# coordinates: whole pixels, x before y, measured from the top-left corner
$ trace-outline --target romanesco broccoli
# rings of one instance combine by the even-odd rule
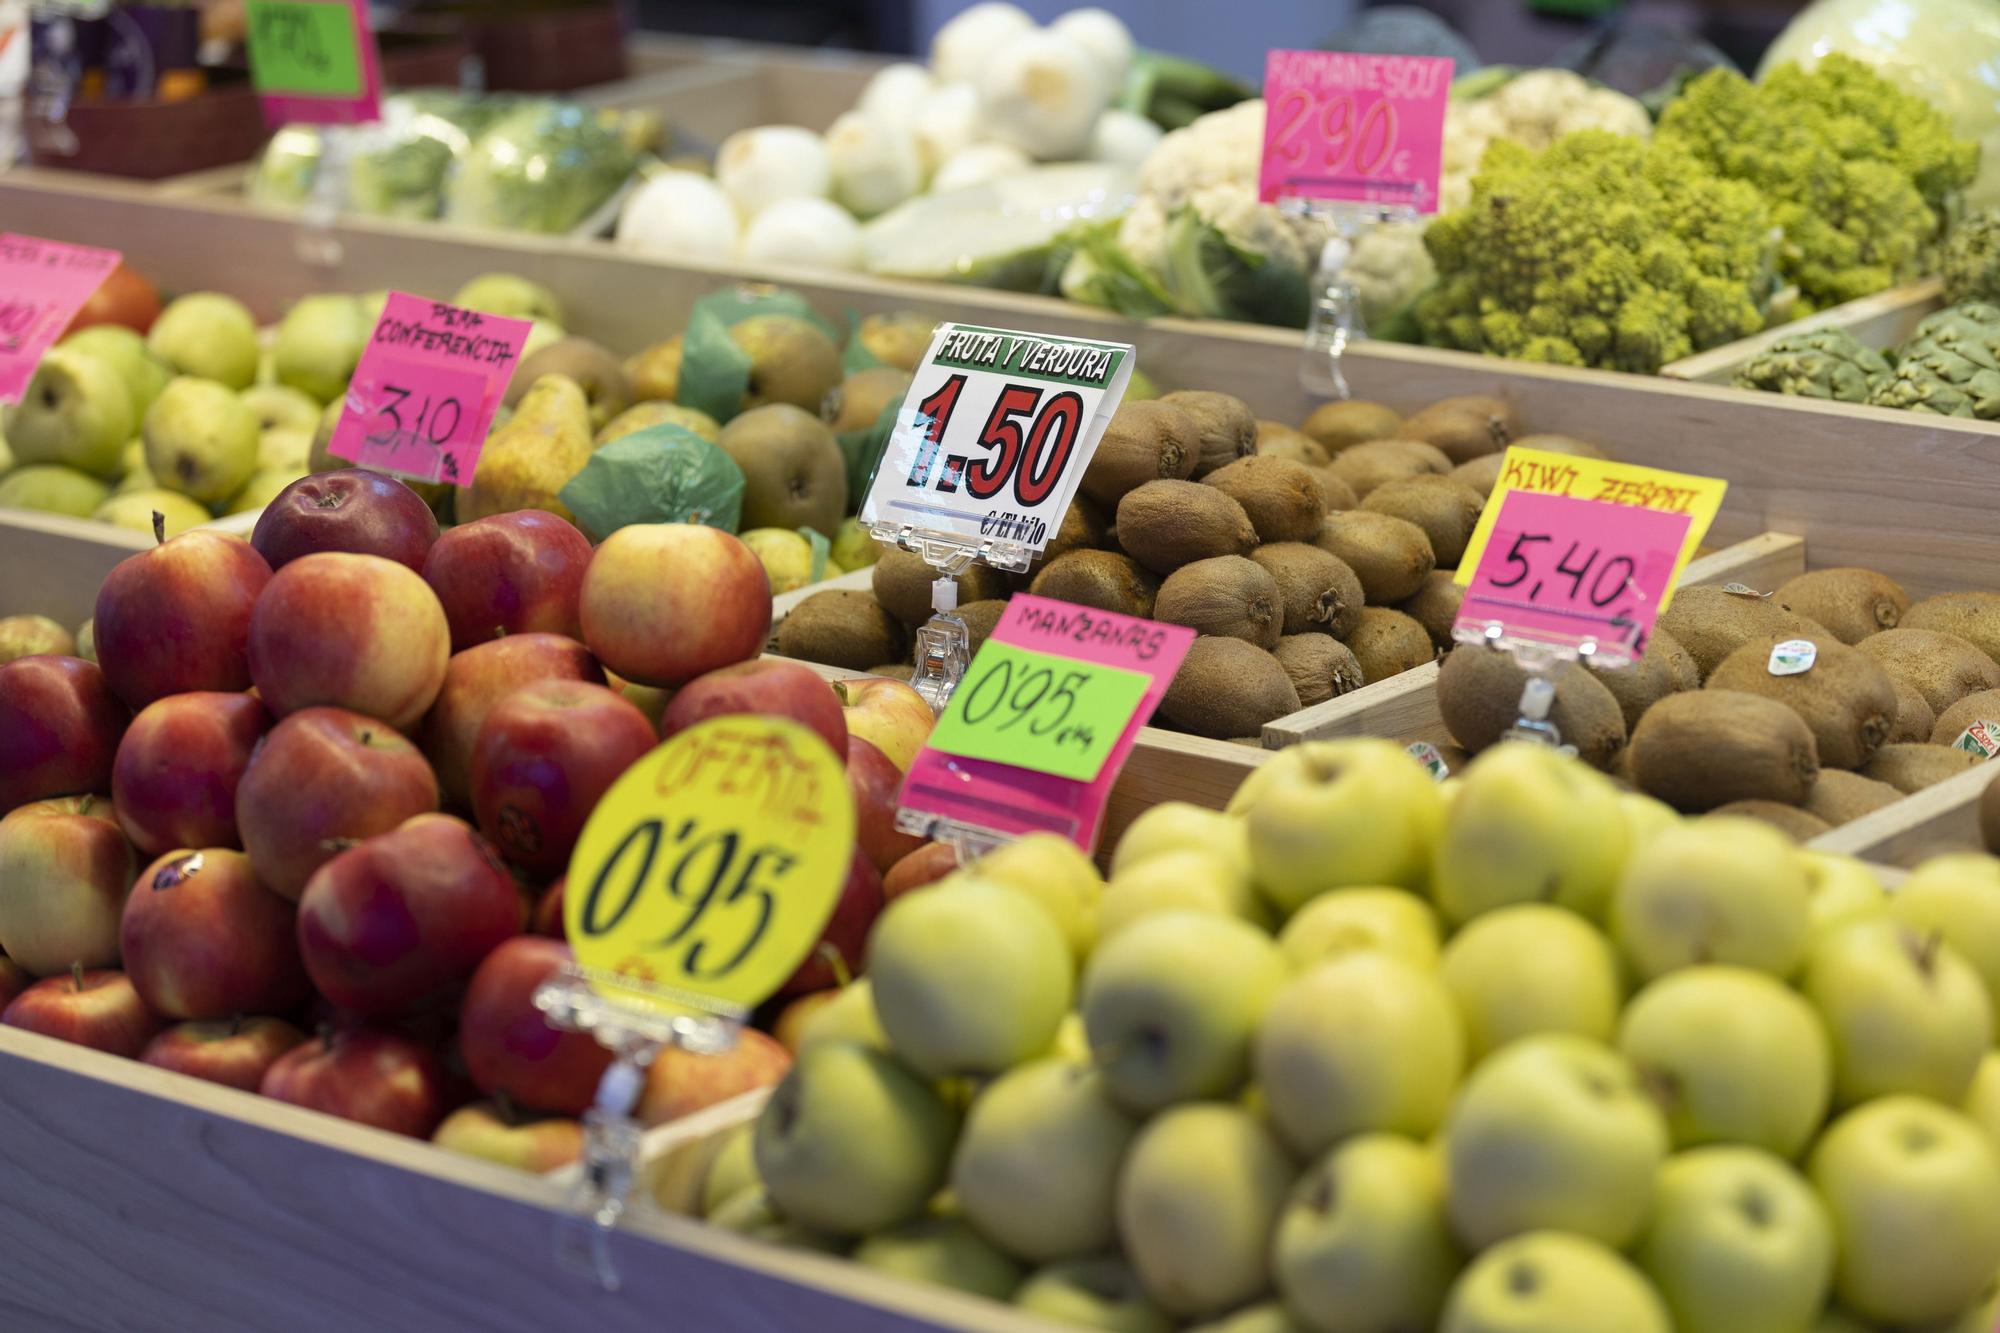
[[[1988,209],[1967,217],[1953,229],[1942,250],[1938,266],[1946,299],[1954,303],[2000,297],[2000,209]]]

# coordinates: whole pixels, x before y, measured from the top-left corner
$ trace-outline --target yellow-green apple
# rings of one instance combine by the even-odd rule
[[[113,692],[134,709],[168,695],[199,691],[241,692],[252,684],[246,649],[253,609],[272,576],[262,557],[242,537],[195,529],[125,559],[107,575],[96,597],[93,621],[98,661]]]
[[[1230,800],[1229,811],[1245,816],[1257,885],[1280,913],[1288,915],[1325,890],[1355,886],[1424,888],[1443,823],[1444,806],[1435,780],[1398,745],[1384,740],[1353,739],[1302,744],[1282,751],[1253,773]]]
[[[1672,1156],[1658,1173],[1653,1216],[1634,1256],[1664,1298],[1679,1329],[1695,1333],[1806,1333],[1827,1299],[1834,1254],[1833,1234],[1826,1211],[1804,1179],[1787,1163],[1754,1147],[1707,1146]]]
[[[12,959],[0,953],[0,1008],[10,1001],[34,982],[35,978]]]
[[[1661,833],[1628,865],[1614,893],[1610,917],[1611,932],[1623,955],[1641,980],[1696,963],[1735,963],[1788,979],[1804,960],[1809,938],[1810,886],[1800,855],[1789,837],[1767,824],[1743,816],[1711,816]]]
[[[564,1117],[524,1116],[490,1100],[459,1107],[444,1119],[432,1135],[432,1142],[445,1150],[541,1175],[579,1161],[583,1151],[583,1128],[580,1120]]]
[[[237,789],[235,813],[239,835],[259,880],[271,890],[296,901],[313,872],[345,845],[394,829],[408,818],[438,808],[438,790],[433,772],[416,746],[377,719],[344,709],[314,706],[295,713],[276,724],[255,751]]]
[[[1620,791],[1618,795],[1620,813],[1626,828],[1630,850],[1634,852],[1647,845],[1659,834],[1682,823],[1682,815],[1666,803],[1641,793]]]
[[[872,742],[904,772],[927,740],[935,719],[930,707],[908,683],[888,678],[868,676],[833,683],[833,690],[843,703],[847,733]]]
[[[65,337],[86,328],[102,325],[114,325],[145,335],[162,310],[155,286],[130,266],[121,262],[90,296],[65,328]]]
[[[1799,987],[1823,1020],[1832,1044],[1834,1101],[1844,1107],[1893,1093],[1917,1093],[1954,1106],[1965,1097],[1984,1052],[1993,1044],[1992,1004],[1974,969],[1957,951],[1937,937],[1885,917],[1852,922],[1827,933],[1813,948]]]
[[[1152,806],[1136,817],[1125,829],[1112,853],[1111,868],[1113,876],[1156,856],[1177,851],[1201,851],[1225,857],[1238,867],[1238,876],[1247,884],[1252,876],[1247,826],[1242,818],[1185,802],[1174,801]]]
[[[813,730],[841,758],[847,754],[848,731],[841,700],[827,680],[800,663],[776,659],[758,659],[720,668],[699,676],[676,691],[660,716],[659,731],[662,740],[714,716],[749,713],[787,717]]]
[[[902,894],[938,881],[955,872],[960,867],[957,848],[947,842],[927,842],[902,858],[882,876],[884,897],[891,900]]]
[[[1871,1321],[1900,1327],[1947,1319],[1981,1299],[2000,1266],[2000,1150],[1963,1114],[1917,1096],[1895,1095],[1873,1100],[1838,1117],[1815,1145],[1807,1173],[1832,1219],[1836,1251],[1833,1291],[1842,1305]]]
[[[119,918],[136,869],[136,856],[118,824],[110,801],[102,795],[58,798],[19,806],[0,819],[0,950],[32,975],[47,976],[79,965],[95,969],[115,966],[119,957]]]
[[[1444,1216],[1444,1179],[1437,1153],[1422,1145],[1392,1134],[1362,1134],[1347,1140],[1310,1166],[1297,1183],[1278,1222],[1272,1257],[1274,1279],[1288,1306],[1311,1320],[1310,1327],[1338,1333],[1433,1328],[1447,1291],[1462,1261]]]
[[[1133,1142],[1117,1178],[1116,1217],[1123,1248],[1149,1294],[1168,1313],[1188,1320],[1215,1315],[1260,1296],[1270,1285],[1270,1243],[1296,1172],[1285,1152],[1256,1116],[1232,1104],[1198,1102],[1169,1108],[1146,1123]]]
[[[553,939],[566,939],[564,919],[566,876],[559,876],[544,889],[536,899],[531,912],[529,931],[534,934]]]
[[[1852,919],[1888,913],[1890,899],[1879,880],[1862,862],[1846,856],[1806,851],[1802,855],[1810,885],[1809,923],[1814,938]]]
[[[146,411],[140,424],[148,470],[161,486],[184,495],[205,506],[219,506],[240,490],[255,472],[260,433],[255,415],[237,396],[236,387],[185,375],[170,380]]]
[[[733,535],[703,524],[632,524],[615,531],[598,546],[585,573],[578,609],[584,641],[609,669],[634,682],[652,686],[681,685],[709,671],[759,656],[771,627],[771,599],[768,576],[754,553]]]
[[[326,403],[342,396],[376,321],[360,298],[344,293],[315,293],[294,302],[280,322],[272,348],[274,370],[277,380]]]
[[[758,1174],[781,1215],[798,1225],[833,1235],[858,1236],[917,1218],[946,1179],[958,1118],[933,1088],[889,1055],[855,1043],[831,1042],[809,1047],[775,1089],[754,1130],[753,1149]]]
[[[123,972],[105,969],[86,970],[78,964],[68,972],[48,976],[31,985],[0,1011],[0,1024],[67,1041],[129,1058],[137,1058],[162,1025],[160,1019],[149,1010]]]
[[[76,656],[76,640],[61,623],[51,618],[37,615],[13,615],[0,618],[0,664],[31,656]]]
[[[791,1053],[776,1039],[753,1028],[743,1027],[730,1051],[716,1055],[695,1054],[671,1045],[662,1048],[648,1067],[644,1091],[635,1115],[647,1127],[664,1124],[742,1094],[777,1084],[793,1064]]]
[[[398,1032],[376,1029],[336,1029],[292,1048],[272,1063],[258,1089],[264,1096],[373,1127],[418,1138],[429,1138],[447,1111],[447,1073],[432,1048]]]
[[[251,617],[248,645],[249,675],[273,713],[281,717],[315,704],[342,707],[378,718],[401,731],[411,730],[432,704],[442,684],[449,655],[449,633],[441,608],[426,582],[403,565],[377,556],[324,552],[299,557],[272,576]]]
[[[297,939],[307,972],[320,993],[340,1008],[371,1019],[402,1016],[456,992],[495,947],[520,933],[525,915],[521,895],[493,848],[464,822],[444,814],[422,814],[339,854],[315,871],[297,903]]]
[[[798,1021],[795,1037],[788,1045],[795,1059],[813,1044],[834,1041],[857,1042],[885,1052],[890,1050],[888,1038],[882,1029],[874,1007],[872,987],[867,977],[860,977],[845,985],[811,993],[794,1001],[794,1005],[818,1001],[813,1008],[805,1012]]]
[[[879,871],[885,873],[901,859],[926,844],[924,838],[901,831],[896,824],[898,801],[904,773],[874,744],[858,736],[847,738],[845,748],[845,770],[856,813],[856,845]]]
[[[526,683],[554,679],[603,684],[603,673],[580,642],[556,634],[529,632],[483,642],[453,654],[448,662],[444,681],[417,738],[433,768],[446,801],[456,809],[471,810],[471,759],[480,727],[499,700]]]
[[[1451,1289],[1437,1333],[1610,1333],[1675,1333],[1665,1304],[1646,1278],[1618,1253],[1590,1239],[1557,1231],[1541,1231],[1518,1236],[1494,1246],[1471,1263]]]
[[[857,848],[851,857],[842,892],[814,948],[772,998],[781,1001],[810,992],[829,988],[862,973],[867,967],[870,933],[885,904],[881,877],[867,857]]]
[[[1832,1089],[1832,1059],[1826,1030],[1813,1008],[1792,989],[1753,969],[1710,964],[1675,971],[1649,984],[1626,1006],[1616,1042],[1661,1106],[1676,1147],[1718,1142],[1748,1144],[1787,1159],[1798,1157],[1824,1120]]]
[[[1938,936],[1973,966],[1995,1007],[1995,1028],[2000,1031],[2000,860],[1984,854],[1956,854],[1931,858],[1917,867],[1892,896],[1885,895],[1891,917],[1925,934]]]
[[[289,1012],[310,993],[296,941],[294,904],[261,886],[242,852],[211,848],[167,853],[141,872],[125,902],[120,935],[123,968],[149,1007],[168,1020],[219,1019],[233,1014]]]
[[[1115,1102],[1132,1114],[1145,1115],[1180,1100],[1234,1096],[1249,1073],[1251,1039],[1259,1021],[1290,974],[1282,955],[1263,930],[1233,918],[1188,911],[1168,911],[1147,916],[1099,945],[1085,967],[1078,1005],[1092,1050]]]
[[[566,868],[577,839],[600,798],[627,768],[659,744],[651,726],[636,707],[604,686],[576,680],[546,679],[517,686],[492,705],[477,732],[469,769],[471,804],[479,827],[507,859],[538,877],[552,876]]]
[[[1252,1047],[1254,1076],[1263,1093],[1267,1117],[1288,1147],[1301,1156],[1313,1156],[1352,1134],[1379,1131],[1426,1138],[1442,1123],[1465,1062],[1464,1038],[1452,997],[1436,973],[1385,954],[1362,951],[1314,966],[1279,989],[1259,1023]]]
[[[17,464],[62,464],[108,480],[117,474],[119,459],[136,426],[132,396],[113,360],[79,349],[58,346],[45,352],[7,423],[7,439]]]
[[[250,541],[275,572],[298,557],[319,552],[340,552],[385,557],[421,574],[430,550],[440,533],[437,519],[423,499],[405,483],[369,468],[345,468],[298,478],[283,489],[262,509]]]
[[[1115,1207],[1118,1171],[1139,1125],[1108,1100],[1100,1073],[1085,1065],[1044,1057],[1011,1070],[981,1090],[970,1106],[953,1160],[951,1185],[959,1210],[983,1235],[1017,1258],[1038,1263],[1114,1250],[1117,1243]]]
[[[745,1121],[721,1133],[720,1144],[700,1171],[699,1216],[706,1217],[740,1192],[751,1190],[761,1191],[762,1185],[756,1174],[753,1139],[754,1121]]]
[[[1291,917],[1278,935],[1280,947],[1293,969],[1301,972],[1315,964],[1358,951],[1384,952],[1420,968],[1434,968],[1439,962],[1439,923],[1430,903],[1402,889],[1348,888],[1321,894]]]
[[[130,716],[125,707],[111,691],[99,666],[75,657],[35,656],[0,664],[0,812],[47,798],[109,789],[116,752]]]
[[[1068,945],[1047,912],[1025,896],[991,884],[945,882],[902,897],[884,911],[868,942],[868,971],[879,1017],[896,1053],[918,1071],[933,1077],[961,1074],[996,1074],[1047,1050],[1073,995],[1073,964]]]
[[[1607,940],[1585,920],[1567,909],[1539,904],[1522,904],[1491,911],[1470,921],[1446,946],[1439,971],[1464,1023],[1469,1065],[1510,1041],[1539,1032],[1568,1032],[1608,1042],[1616,1031],[1622,991],[1617,957]]]
[[[1162,911],[1187,910],[1233,916],[1265,928],[1270,925],[1270,912],[1251,879],[1235,859],[1222,850],[1187,850],[1167,852],[1115,870],[1098,900],[1096,934],[1098,942],[1111,939],[1139,919]]]
[[[979,858],[971,869],[972,876],[1030,896],[1046,910],[1062,932],[1079,967],[1096,942],[1098,909],[1106,885],[1088,855],[1072,841],[1054,833],[1034,832],[1000,845]]]
[[[1437,846],[1431,891],[1445,919],[1458,924],[1500,907],[1527,902],[1551,903],[1601,921],[1629,849],[1629,835],[1618,808],[1618,793],[1606,777],[1547,746],[1519,741],[1486,749],[1462,773],[1446,830]]]
[[[460,1053],[470,1079],[488,1096],[506,1096],[517,1104],[569,1115],[580,1115],[592,1105],[600,1079],[612,1062],[612,1053],[588,1034],[553,1027],[533,1002],[534,991],[574,958],[566,943],[537,936],[523,936],[503,942],[486,957],[474,974],[460,1005],[458,1039]]]
[[[1152,1303],[1131,1266],[1115,1253],[1053,1263],[1032,1273],[1016,1292],[1012,1302],[1021,1310],[1061,1323],[1120,1333],[1172,1333],[1176,1323]]]
[[[155,857],[175,848],[241,847],[235,816],[236,793],[253,751],[272,723],[260,699],[250,694],[202,691],[164,697],[139,710],[118,748],[110,788],[121,825],[141,854]]]
[[[564,313],[559,298],[545,286],[513,274],[501,272],[489,272],[477,276],[463,285],[452,298],[452,304],[468,309],[510,318],[535,320],[558,326],[564,324]]]
[[[762,1187],[738,1192],[705,1219],[710,1226],[783,1248],[842,1255],[848,1250],[844,1240],[822,1234],[780,1216],[766,1191]]]
[[[220,1020],[181,1022],[166,1029],[149,1042],[140,1057],[143,1062],[192,1077],[256,1093],[269,1069],[279,1057],[306,1040],[304,1034],[285,1020],[268,1016],[236,1017]]]
[[[438,537],[424,562],[422,572],[445,610],[455,653],[502,635],[543,632],[581,639],[579,603],[584,575],[593,554],[588,540],[573,524],[554,514],[532,509],[489,516],[450,528]]]
[[[1217,1319],[1188,1327],[1187,1333],[1308,1333],[1307,1326],[1295,1319],[1280,1301],[1269,1300],[1241,1308]]]
[[[955,1217],[927,1216],[865,1237],[848,1256],[854,1264],[909,1281],[949,1288],[994,1300],[1009,1299],[1022,1279],[1021,1267],[966,1222]]]
[[[1989,1051],[1983,1057],[1962,1108],[1994,1141],[1996,1150],[2000,1150],[2000,1051]],[[6,994],[5,986],[0,984],[0,997]]]
[[[1655,1172],[1668,1153],[1669,1131],[1629,1062],[1606,1045],[1570,1034],[1540,1034],[1502,1046],[1470,1073],[1447,1119],[1444,1137],[1449,1216],[1459,1240],[1474,1251],[1523,1233],[1554,1227],[1622,1248],[1636,1238],[1650,1211]]]
[[[770,1024],[771,1034],[793,1057],[798,1053],[804,1031],[811,1020],[841,995],[846,988],[837,986],[799,996],[784,1003]]]
[[[167,305],[148,329],[148,350],[180,374],[197,375],[224,383],[237,391],[248,387],[255,380],[260,356],[256,322],[246,307],[230,296],[212,292],[197,292],[179,296]]]

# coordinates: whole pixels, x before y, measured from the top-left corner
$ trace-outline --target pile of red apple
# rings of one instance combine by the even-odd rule
[[[561,877],[592,807],[627,767],[675,731],[718,713],[765,712],[797,718],[845,756],[858,814],[857,848],[842,897],[819,947],[776,998],[771,1013],[862,968],[864,942],[886,892],[943,874],[949,858],[893,827],[900,776],[929,731],[931,712],[907,684],[877,677],[834,685],[801,664],[759,658],[772,621],[769,585],[761,563],[737,538],[711,527],[666,524],[625,527],[595,549],[565,520],[537,510],[498,515],[442,532],[417,494],[382,474],[350,469],[301,479],[266,510],[251,540],[193,530],[123,561],[102,584],[94,614],[98,661],[33,655],[0,668],[0,1022],[538,1170],[571,1159],[608,1054],[589,1037],[552,1029],[531,1003],[536,986],[563,964]],[[641,1116],[653,1124],[781,1077],[791,1057],[779,1041],[750,1030],[730,1057],[666,1055],[651,1068]]]

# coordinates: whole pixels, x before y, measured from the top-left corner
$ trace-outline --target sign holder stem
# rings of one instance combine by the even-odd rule
[[[1357,240],[1374,226],[1415,223],[1421,216],[1413,206],[1335,201],[1288,195],[1278,201],[1280,212],[1326,223],[1332,233],[1323,246],[1313,280],[1312,302],[1299,365],[1299,384],[1309,393],[1344,400],[1352,396],[1341,363],[1348,342],[1369,338],[1356,287],[1345,271]]]
[[[1010,572],[1024,572],[1032,562],[1033,552],[1020,544],[986,539],[971,541],[952,534],[921,529],[909,524],[868,524],[869,535],[921,556],[937,574],[932,583],[932,618],[916,633],[915,670],[910,683],[932,708],[933,714],[941,716],[972,660],[969,633],[964,620],[957,615],[957,577],[977,562]]]

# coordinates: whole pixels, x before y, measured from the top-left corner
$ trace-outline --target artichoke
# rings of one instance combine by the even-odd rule
[[[1966,218],[1951,232],[1940,254],[1939,270],[1946,299],[1953,303],[2000,299],[2000,209],[1989,209]]]
[[[1970,301],[1949,306],[1926,317],[1917,325],[1904,345],[1912,347],[1949,332],[1953,337],[1963,333],[1975,336],[1992,336],[2000,333],[2000,305]]]
[[[1737,387],[1853,403],[1865,403],[1891,379],[1892,369],[1883,353],[1867,347],[1842,329],[1822,329],[1780,337],[1739,369],[1734,381]]]
[[[1982,327],[1968,320],[1955,324],[1938,324],[1928,336],[1919,336],[1903,346],[1895,372],[1875,390],[1869,401],[1878,406],[1985,420],[2000,419],[2000,327]]]

